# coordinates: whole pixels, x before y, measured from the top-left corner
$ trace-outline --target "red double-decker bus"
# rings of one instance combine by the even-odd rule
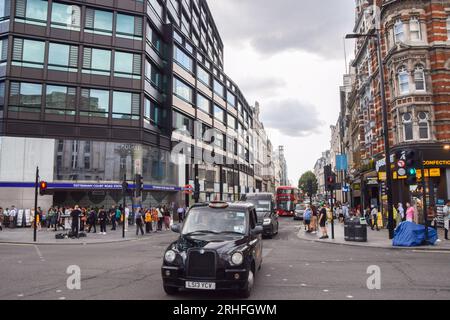
[[[278,187],[276,191],[276,198],[277,212],[279,216],[286,216],[290,217],[294,216],[295,212],[295,207],[299,202],[300,198],[300,194],[299,189],[292,187],[285,186],[281,187]]]

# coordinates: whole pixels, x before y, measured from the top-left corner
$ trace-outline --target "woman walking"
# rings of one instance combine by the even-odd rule
[[[165,205],[163,208],[163,215],[165,229],[167,232],[170,228],[171,214],[167,207]]]
[[[158,219],[159,221],[158,214],[158,209],[154,208],[152,208],[152,219],[153,231],[156,232],[157,232],[158,228]]]
[[[164,218],[163,212],[164,210],[162,206],[161,206],[157,209],[158,217],[158,231],[162,231],[163,218]]]
[[[327,222],[327,212],[328,206],[326,205],[321,208],[319,218],[319,224],[321,229],[322,237],[319,238],[322,239],[328,239],[329,237],[327,233],[326,220]]]
[[[104,206],[102,206],[99,211],[98,216],[98,220],[100,224],[100,234],[105,235],[106,235],[107,214],[106,209],[105,211]]]
[[[415,211],[414,206],[413,208],[409,202],[406,205],[407,209],[406,214],[406,220],[409,222],[414,222]]]
[[[151,209],[147,209],[145,213],[145,226],[146,232],[147,234],[151,233],[152,229],[152,218]]]

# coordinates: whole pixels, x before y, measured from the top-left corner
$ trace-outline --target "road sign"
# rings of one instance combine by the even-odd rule
[[[401,176],[406,176],[406,170],[403,168],[399,168],[397,174],[398,172],[398,176],[403,177]]]
[[[406,166],[406,162],[404,160],[400,160],[397,162],[397,166],[400,168],[404,168]]]

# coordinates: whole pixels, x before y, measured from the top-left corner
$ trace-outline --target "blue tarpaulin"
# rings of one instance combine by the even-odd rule
[[[393,242],[393,246],[410,247],[419,246],[423,245],[425,240],[425,226],[417,224],[410,222],[403,222],[395,230]],[[438,239],[437,232],[435,229],[428,227],[428,244],[434,245]]]

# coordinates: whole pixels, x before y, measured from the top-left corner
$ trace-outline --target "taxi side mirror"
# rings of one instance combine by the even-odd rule
[[[263,227],[261,226],[256,226],[252,231],[251,229],[251,233],[254,237],[255,236],[259,235],[263,233]]]
[[[180,233],[181,231],[181,226],[179,224],[175,224],[171,226],[171,230],[176,233]]]

